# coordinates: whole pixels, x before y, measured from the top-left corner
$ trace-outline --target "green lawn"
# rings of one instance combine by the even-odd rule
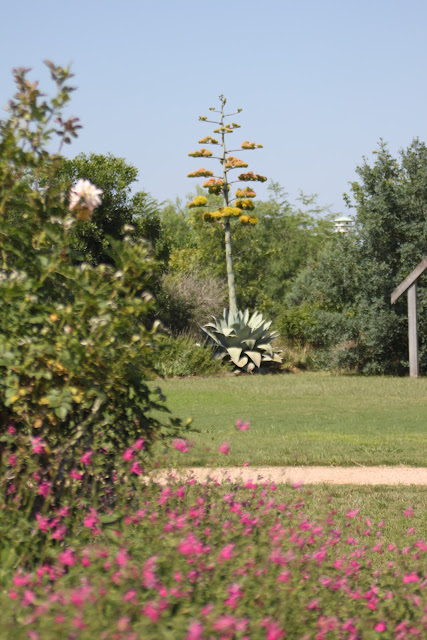
[[[230,441],[230,454],[221,458],[221,464],[239,465],[246,461],[253,465],[397,465],[427,466],[427,379],[379,377],[334,376],[321,373],[304,374],[261,375],[234,377],[190,378],[161,381],[160,385],[173,415],[194,419],[194,427],[201,431],[190,436],[195,445],[190,452],[176,457],[177,464],[202,466],[218,461],[217,447],[224,441]],[[238,432],[233,427],[237,418],[250,421],[250,432]]]

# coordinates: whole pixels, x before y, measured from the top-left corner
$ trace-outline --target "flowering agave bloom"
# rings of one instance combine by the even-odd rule
[[[88,180],[79,179],[75,186],[71,188],[69,198],[69,210],[72,211],[79,207],[92,213],[94,209],[101,204],[101,199],[100,197],[103,191],[99,189]]]

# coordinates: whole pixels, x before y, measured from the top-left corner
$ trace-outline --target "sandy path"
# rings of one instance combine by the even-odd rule
[[[301,467],[234,467],[210,469],[206,468],[197,468],[182,470],[175,470],[173,474],[181,479],[194,477],[198,482],[205,482],[209,477],[223,483],[229,480],[237,480],[259,482],[269,481],[278,484],[288,483],[319,484],[325,483],[330,484],[380,485],[422,485],[427,486],[427,468],[409,467],[400,466],[396,467]],[[159,482],[163,484],[167,477],[167,472],[155,472],[154,475]]]

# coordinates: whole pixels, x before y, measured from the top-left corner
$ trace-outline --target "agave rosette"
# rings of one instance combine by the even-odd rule
[[[225,309],[222,315],[205,325],[202,329],[216,349],[216,358],[229,358],[237,368],[250,372],[266,364],[282,362],[278,349],[273,349],[272,342],[279,334],[274,331],[270,331],[271,321],[266,321],[260,312],[255,311],[251,316],[248,308],[244,312],[238,310],[235,314]]]

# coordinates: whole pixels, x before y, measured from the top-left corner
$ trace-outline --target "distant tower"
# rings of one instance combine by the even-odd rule
[[[335,222],[335,232],[338,233],[345,233],[349,232],[352,228],[353,224],[353,220],[351,218],[345,217],[341,217],[336,219],[335,218],[334,224]]]

